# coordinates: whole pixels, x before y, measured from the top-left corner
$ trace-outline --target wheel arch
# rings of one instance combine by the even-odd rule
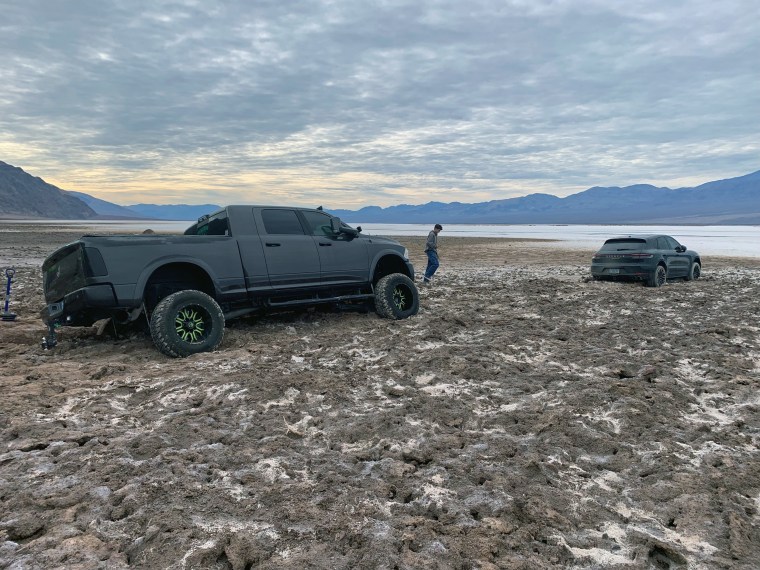
[[[173,292],[190,289],[197,290],[207,294],[213,298],[217,297],[215,283],[210,269],[198,260],[175,259],[170,261],[165,260],[148,267],[143,273],[136,288],[137,298],[142,299],[150,309],[161,300]]]
[[[412,279],[413,277],[410,272],[406,261],[397,252],[383,252],[375,260],[373,264],[372,275],[372,282],[374,286],[381,278],[394,273],[400,273]]]

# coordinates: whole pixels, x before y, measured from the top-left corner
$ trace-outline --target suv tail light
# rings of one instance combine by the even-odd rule
[[[602,254],[598,253],[593,256],[593,260],[613,259],[622,260],[636,260],[649,259],[653,257],[653,254],[649,253],[631,253],[609,254]]]

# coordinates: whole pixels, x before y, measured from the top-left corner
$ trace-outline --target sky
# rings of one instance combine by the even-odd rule
[[[622,186],[641,183],[678,188],[760,171],[760,3],[755,0],[326,0],[23,0],[0,0],[0,159],[64,189],[80,191],[117,204],[275,204],[353,209],[369,205],[420,204],[432,201],[471,203],[516,197],[539,192],[565,196],[596,186]]]

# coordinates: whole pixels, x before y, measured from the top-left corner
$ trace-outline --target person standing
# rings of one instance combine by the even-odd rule
[[[439,224],[435,224],[434,229],[429,232],[426,243],[425,252],[428,258],[428,264],[423,279],[424,284],[429,285],[432,278],[439,266],[439,262],[437,244],[437,237],[443,227]]]

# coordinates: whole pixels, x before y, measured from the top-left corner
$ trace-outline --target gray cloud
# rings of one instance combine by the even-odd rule
[[[756,55],[760,50],[760,5],[751,0],[663,2],[644,0],[616,3],[599,0],[446,0],[355,2],[337,0],[288,2],[120,1],[36,1],[4,5],[0,33],[0,124],[0,158],[66,187],[123,203],[154,197],[152,201],[232,202],[292,199],[336,207],[438,200],[480,201],[537,192],[565,195],[591,186],[642,182],[678,186],[747,173],[759,168],[756,116],[760,105],[760,87],[756,80]]]

